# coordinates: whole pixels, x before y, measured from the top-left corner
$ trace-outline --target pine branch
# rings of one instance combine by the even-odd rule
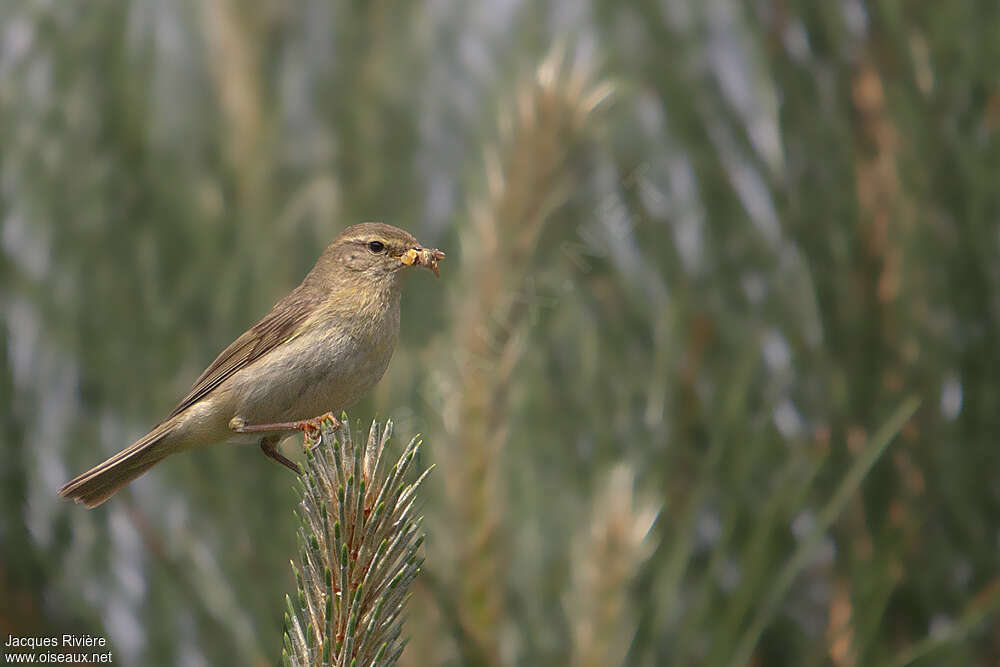
[[[394,665],[403,648],[402,623],[408,588],[420,571],[423,560],[418,554],[424,537],[420,530],[421,517],[415,516],[415,491],[430,469],[411,483],[404,481],[422,442],[414,436],[396,463],[389,466],[383,455],[393,427],[389,420],[383,429],[374,421],[365,444],[353,443],[345,414],[341,428],[334,430],[331,422],[323,422],[320,436],[306,443],[312,446],[300,481],[301,501],[298,512],[300,549],[298,565],[292,563],[298,590],[295,602],[288,595],[282,661],[285,666]]]

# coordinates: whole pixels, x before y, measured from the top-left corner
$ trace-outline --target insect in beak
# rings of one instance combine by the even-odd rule
[[[400,260],[404,265],[411,266],[425,266],[432,270],[436,276],[440,275],[438,267],[438,262],[444,259],[446,255],[443,251],[436,249],[428,249],[420,247],[408,249],[404,254],[400,256]]]

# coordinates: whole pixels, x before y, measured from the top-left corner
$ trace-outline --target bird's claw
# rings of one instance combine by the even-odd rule
[[[303,447],[304,451],[310,451],[318,445],[322,431],[323,422],[327,421],[331,422],[331,429],[335,430],[341,427],[341,422],[330,411],[310,420],[304,420],[302,427],[305,436],[303,440]]]

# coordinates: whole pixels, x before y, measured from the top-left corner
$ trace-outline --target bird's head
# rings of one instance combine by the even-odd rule
[[[411,234],[399,228],[379,222],[365,222],[347,228],[329,245],[317,263],[316,270],[328,281],[341,284],[392,288],[398,284],[401,271],[411,266],[425,266],[438,275],[437,263],[446,256],[441,250],[424,248]]]

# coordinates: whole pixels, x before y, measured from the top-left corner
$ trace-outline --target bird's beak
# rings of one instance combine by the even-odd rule
[[[400,256],[400,260],[404,265],[411,266],[425,266],[432,270],[436,276],[439,276],[438,262],[444,259],[446,255],[443,251],[436,249],[428,249],[417,246],[409,249]]]

